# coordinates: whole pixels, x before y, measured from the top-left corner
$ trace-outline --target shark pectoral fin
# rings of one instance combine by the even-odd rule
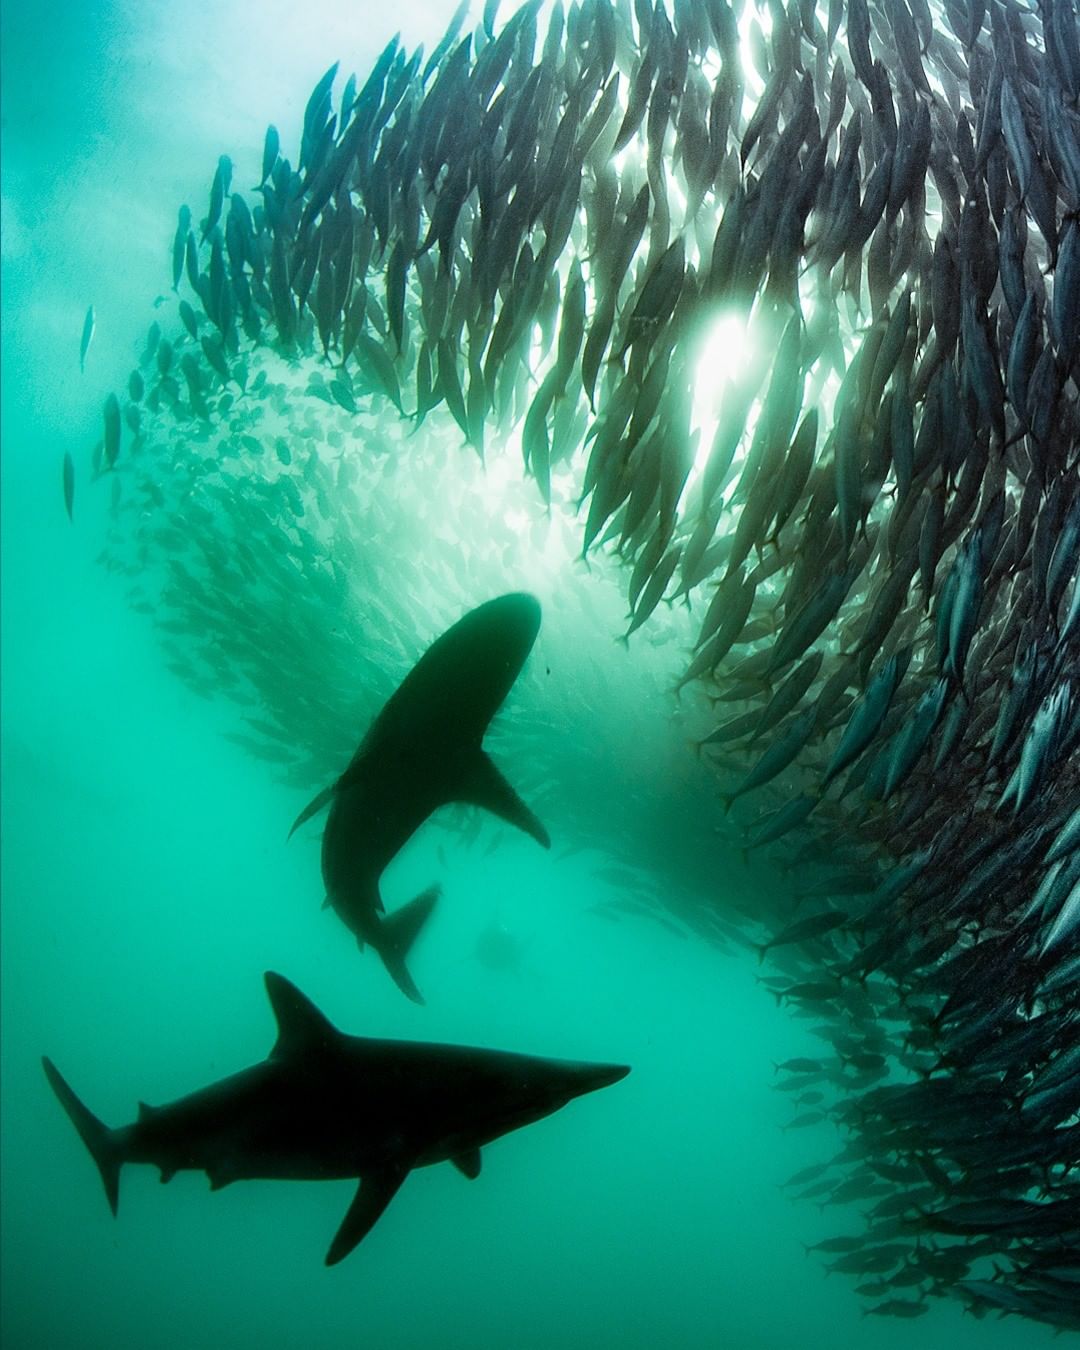
[[[454,1156],[450,1160],[454,1165],[468,1180],[475,1180],[481,1173],[481,1153],[479,1148],[475,1148]]]
[[[469,762],[458,790],[458,799],[481,807],[531,836],[544,848],[550,848],[550,837],[541,822],[526,805],[486,753],[481,748]]]
[[[409,1171],[409,1167],[399,1166],[367,1175],[362,1178],[356,1194],[329,1248],[325,1261],[328,1266],[336,1264],[346,1257],[370,1231],[381,1216],[402,1184]]]
[[[337,787],[336,782],[320,792],[304,809],[295,820],[289,832],[288,838],[292,837],[296,830],[329,804],[333,797]]]

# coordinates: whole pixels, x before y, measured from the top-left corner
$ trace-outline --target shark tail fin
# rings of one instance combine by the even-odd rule
[[[42,1064],[49,1082],[83,1142],[92,1156],[99,1170],[110,1207],[115,1217],[118,1209],[119,1177],[123,1156],[120,1144],[121,1131],[108,1128],[83,1104],[50,1060],[43,1056]]]
[[[441,886],[434,884],[380,923],[377,950],[388,972],[405,995],[413,1001],[422,1004],[424,1000],[406,967],[406,958],[441,893]]]

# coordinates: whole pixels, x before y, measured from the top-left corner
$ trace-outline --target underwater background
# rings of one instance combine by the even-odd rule
[[[227,150],[243,185],[256,182],[267,122],[296,138],[309,89],[333,60],[363,75],[398,28],[405,48],[437,43],[453,7],[438,3],[58,3],[47,11],[13,0],[3,8],[2,368],[3,530],[2,1328],[5,1347],[380,1346],[794,1348],[908,1346],[1023,1350],[1052,1343],[1053,1329],[1018,1318],[973,1318],[957,1300],[936,1299],[918,1323],[865,1315],[849,1275],[831,1274],[803,1247],[860,1228],[859,1205],[795,1203],[782,1183],[836,1153],[844,1138],[829,1118],[796,1130],[773,1064],[821,1052],[821,1043],[767,992],[750,942],[709,936],[677,915],[705,906],[742,915],[793,881],[740,853],[671,691],[692,632],[680,611],[658,615],[657,640],[615,641],[627,621],[615,563],[576,561],[577,541],[508,470],[485,475],[457,435],[436,464],[388,425],[371,506],[359,520],[385,639],[368,654],[338,760],[345,763],[369,716],[430,641],[469,606],[509,589],[532,589],[544,604],[544,625],[526,671],[496,722],[495,754],[550,827],[552,853],[473,812],[449,812],[424,827],[386,874],[386,894],[405,899],[438,877],[445,896],[411,963],[428,1005],[410,1005],[321,905],[317,821],[285,840],[310,791],[226,738],[246,726],[230,698],[199,697],[172,671],[148,617],[129,605],[128,578],[97,563],[108,526],[108,493],[78,480],[72,526],[63,511],[59,465],[66,450],[82,465],[100,431],[103,394],[125,383],[150,322],[174,323],[168,264],[178,202],[200,209],[211,166]],[[351,1194],[348,1183],[246,1183],[209,1196],[204,1178],[182,1173],[164,1190],[149,1168],[126,1168],[114,1221],[83,1147],[47,1088],[39,1058],[46,1052],[107,1124],[132,1120],[137,1100],[164,1102],[265,1056],[274,1036],[260,976],[282,971],[347,1033],[444,1041],[631,1064],[628,1080],[492,1146],[475,1185],[446,1167],[418,1171],[360,1251],[330,1272],[321,1258]],[[89,304],[97,321],[82,373],[78,339]],[[320,698],[318,642],[300,674]],[[175,646],[202,642],[194,618]]]

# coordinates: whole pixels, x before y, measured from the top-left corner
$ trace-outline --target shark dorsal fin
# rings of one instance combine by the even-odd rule
[[[139,1124],[144,1124],[155,1115],[158,1109],[150,1105],[143,1101],[139,1101],[137,1111],[137,1120]]]
[[[269,1057],[276,1060],[297,1055],[306,1055],[326,1048],[337,1040],[339,1034],[330,1022],[300,990],[284,977],[273,972],[266,972],[264,978],[268,995],[278,1028],[278,1035]]]

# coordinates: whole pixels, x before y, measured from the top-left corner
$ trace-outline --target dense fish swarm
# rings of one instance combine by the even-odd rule
[[[583,0],[542,16],[535,0],[498,25],[491,1],[473,32],[463,5],[431,55],[389,44],[364,82],[350,78],[335,104],[333,66],[310,95],[295,168],[270,127],[257,189],[233,192],[231,159],[220,158],[204,220],[181,208],[171,259],[182,329],[153,330],[124,400],[110,394],[94,467],[116,490],[108,562],[138,576],[139,604],[177,638],[170,664],[191,685],[250,706],[245,748],[284,765],[289,782],[320,785],[423,642],[380,593],[400,594],[422,553],[398,543],[443,532],[463,578],[429,631],[462,611],[471,567],[495,594],[500,566],[577,521],[582,553],[606,576],[625,563],[632,632],[684,640],[691,651],[679,685],[717,711],[698,736],[730,803],[752,793],[773,808],[752,827],[747,847],[770,845],[788,866],[836,861],[828,880],[750,915],[681,913],[702,932],[746,941],[750,916],[766,930],[774,993],[814,1021],[829,1053],[787,1066],[781,1087],[799,1095],[794,1127],[833,1119],[850,1137],[833,1162],[791,1180],[801,1195],[864,1205],[860,1234],[820,1243],[883,1316],[918,1317],[931,1293],[1080,1330],[1080,583],[1080,41],[1074,0],[742,2]],[[387,490],[410,463],[439,486],[437,507],[419,521]],[[558,722],[537,698],[535,740]],[[484,483],[502,482],[498,510],[482,507]]]

